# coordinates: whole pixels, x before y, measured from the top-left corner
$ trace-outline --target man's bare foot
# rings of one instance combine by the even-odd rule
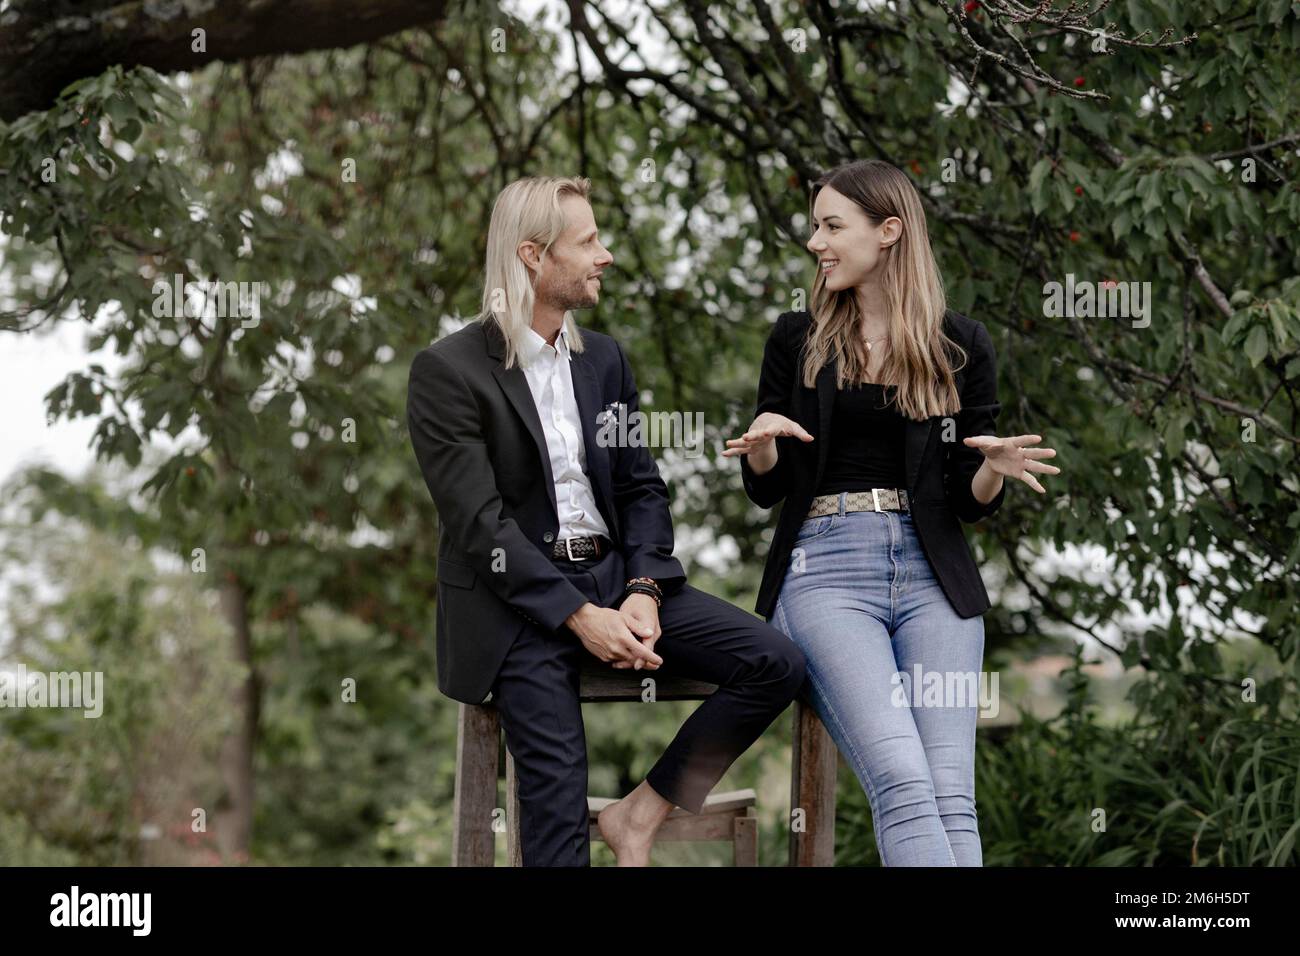
[[[598,814],[597,824],[602,837],[615,853],[618,866],[649,866],[651,849],[657,831],[672,809],[672,804],[658,795],[644,780],[630,795],[608,806]]]

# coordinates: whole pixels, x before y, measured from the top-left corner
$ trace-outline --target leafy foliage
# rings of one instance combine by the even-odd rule
[[[1060,453],[1046,500],[1018,492],[971,536],[990,578],[1004,582],[987,619],[990,653],[1031,650],[1045,634],[1084,637],[1138,671],[1131,727],[1089,722],[1077,693],[1058,721],[1025,720],[1010,740],[980,748],[980,803],[988,863],[1294,863],[1294,707],[1300,594],[1296,384],[1300,377],[1296,77],[1300,17],[1289,2],[1121,3],[1107,8],[1109,46],[1096,49],[1096,24],[1010,22],[1000,1],[969,11],[900,1],[861,17],[828,7],[677,1],[634,8],[627,23],[572,3],[572,33],[468,0],[456,19],[349,50],[212,68],[172,80],[115,68],[69,86],[55,107],[0,127],[0,230],[13,291],[0,320],[14,334],[64,320],[85,322],[90,351],[118,353],[71,375],[45,398],[51,417],[94,417],[97,456],[139,470],[139,500],[30,475],[44,506],[188,563],[203,548],[212,591],[230,584],[246,598],[259,703],[257,857],[269,860],[430,862],[446,859],[455,707],[431,690],[435,517],[409,451],[402,411],[410,355],[478,309],[485,226],[499,187],[528,172],[592,175],[597,219],[616,259],[601,306],[582,318],[629,348],[646,409],[704,413],[708,454],[658,449],[691,575],[741,605],[751,603],[772,519],[748,503],[718,449],[750,421],[757,368],[770,322],[808,293],[806,183],[825,166],[869,155],[894,161],[918,183],[953,308],[986,322],[999,352],[1002,434],[1040,433]],[[42,824],[30,841],[0,801],[0,850],[102,861],[138,853],[127,833],[123,795],[84,797],[108,814],[97,837]],[[1045,312],[1044,285],[1066,279],[1150,283],[1148,323]],[[622,791],[681,715],[667,710],[652,723],[610,720],[611,737],[592,734],[593,786]],[[260,318],[160,309],[158,285],[241,281],[262,292]],[[781,799],[782,731],[774,730],[732,773]],[[857,783],[841,786],[843,863],[872,859]],[[140,603],[127,579],[85,590],[86,570],[63,601]],[[128,653],[140,623],[105,615],[97,654]],[[768,803],[763,862],[780,863],[785,811]],[[1067,544],[1107,555],[1083,574],[1056,560]],[[339,682],[351,675],[364,691],[356,707],[339,705]],[[600,70],[568,68],[575,36]],[[1256,680],[1256,702],[1231,704],[1245,675]],[[1091,833],[1085,815],[1108,807],[1108,834]],[[24,725],[26,760],[49,738]],[[117,730],[147,736],[150,717]]]

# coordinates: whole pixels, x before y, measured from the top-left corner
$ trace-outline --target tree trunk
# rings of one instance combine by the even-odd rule
[[[258,682],[252,656],[251,631],[247,607],[247,595],[243,584],[233,575],[224,579],[220,587],[220,604],[223,616],[231,628],[233,657],[247,668],[247,677],[237,685],[231,701],[237,720],[236,727],[221,746],[220,768],[226,795],[213,814],[217,844],[224,859],[247,863],[251,844],[254,803],[253,763],[258,720],[259,702]]]

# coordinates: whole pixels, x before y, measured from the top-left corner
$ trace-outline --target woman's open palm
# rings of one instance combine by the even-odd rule
[[[813,437],[800,425],[788,417],[771,412],[765,412],[757,417],[746,432],[740,438],[729,439],[724,443],[728,446],[722,453],[724,457],[733,457],[750,454],[764,449],[778,437],[787,436],[796,437],[805,442],[814,441]]]
[[[1024,435],[1005,438],[981,435],[964,438],[965,445],[979,449],[992,469],[998,474],[1023,481],[1039,493],[1047,493],[1032,473],[1059,474],[1060,468],[1039,461],[1042,459],[1056,457],[1055,449],[1029,447],[1042,441],[1041,435]]]

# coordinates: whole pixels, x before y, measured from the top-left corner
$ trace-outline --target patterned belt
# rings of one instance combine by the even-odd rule
[[[910,511],[906,489],[875,488],[869,491],[847,493],[845,503],[845,512],[895,510]],[[815,497],[806,518],[811,518],[835,514],[839,513],[839,494],[829,494]]]
[[[564,559],[575,561],[598,557],[610,551],[611,542],[602,536],[583,536],[557,539],[554,544],[551,556],[556,559]]]

